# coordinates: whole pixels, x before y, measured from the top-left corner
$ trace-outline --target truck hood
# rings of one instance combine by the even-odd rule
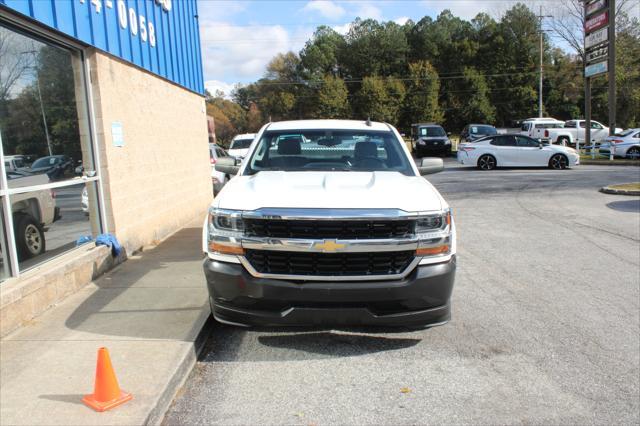
[[[437,190],[424,178],[417,176],[406,176],[396,172],[332,172],[312,171],[298,172],[264,171],[250,176],[239,176],[232,178],[215,199],[213,205],[218,208],[240,210],[254,210],[260,208],[321,208],[398,209],[410,212],[440,210],[448,206]]]

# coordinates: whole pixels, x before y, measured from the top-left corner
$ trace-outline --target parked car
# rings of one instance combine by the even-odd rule
[[[32,163],[29,170],[32,174],[45,174],[53,181],[63,179],[66,174],[70,174],[74,169],[72,159],[64,155],[53,155],[39,158]]]
[[[534,139],[545,141],[550,141],[549,134],[544,130],[551,129],[559,129],[564,128],[565,122],[549,117],[543,117],[541,118],[531,118],[524,120],[521,124],[521,133]]]
[[[229,157],[228,153],[222,148],[215,144],[211,143],[209,145],[210,158],[210,162],[212,166],[211,177],[212,181],[213,193],[215,195],[219,192],[229,179],[229,176],[222,172],[216,171],[215,166],[216,162],[221,158]]]
[[[26,156],[21,155],[8,155],[4,157],[5,169],[8,172],[14,172],[24,170],[27,166]]]
[[[585,145],[585,132],[586,120],[567,120],[563,128],[545,130],[544,134],[546,138],[557,144],[574,147],[576,146],[576,142],[578,139],[581,145]],[[609,136],[609,128],[598,122],[591,120],[591,143],[595,144],[596,146]],[[615,133],[621,132],[623,130],[617,128]]]
[[[470,124],[465,126],[460,135],[460,143],[471,142],[477,139],[490,135],[496,135],[497,131],[495,127],[491,125],[483,124]]]
[[[579,164],[579,156],[575,149],[563,146],[545,144],[527,136],[515,134],[489,136],[467,143],[459,145],[457,155],[458,162],[464,165],[472,165],[484,170],[490,170],[499,167],[548,167],[556,169],[564,169]]]
[[[16,246],[19,260],[22,261],[44,253],[45,249],[45,232],[51,224],[60,219],[60,209],[55,204],[55,194],[53,190],[46,189],[22,193],[18,193],[11,196],[14,229]],[[10,189],[49,183],[48,178],[43,175],[26,175],[19,173],[7,172],[7,182]]]
[[[451,133],[446,133],[444,129],[439,125],[434,123],[421,123],[412,125],[412,149],[418,158],[429,155],[440,155],[449,156],[451,153],[451,142],[448,137]]]
[[[249,134],[241,134],[234,137],[231,142],[228,152],[231,156],[238,158],[244,158],[248,151],[251,144],[255,138],[256,134],[253,133]]]
[[[233,158],[221,158],[214,167],[221,172],[235,176],[212,203],[203,230],[203,249],[207,255],[204,266],[213,316],[220,322],[235,325],[289,325],[334,324],[429,326],[444,324],[450,319],[450,302],[456,266],[455,227],[448,204],[439,193],[422,175],[443,170],[443,159],[425,158],[416,166],[401,136],[395,128],[384,123],[341,120],[307,120],[270,123],[262,128],[244,161],[238,166]]]
[[[607,137],[600,147],[600,154],[610,155],[611,146],[613,148],[613,155],[619,157],[624,157],[632,159],[636,159],[640,158],[640,128],[633,129],[629,129],[612,136]]]

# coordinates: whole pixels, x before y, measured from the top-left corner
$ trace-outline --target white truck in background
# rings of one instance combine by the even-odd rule
[[[609,128],[599,122],[591,120],[591,141],[585,141],[586,120],[577,119],[565,121],[563,128],[555,128],[549,129],[544,132],[545,136],[553,143],[575,147],[577,140],[582,145],[590,145],[594,142],[597,146],[609,136]],[[618,133],[624,130],[620,128],[616,128],[614,133]]]
[[[551,143],[548,133],[548,129],[560,129],[564,127],[565,122],[549,117],[541,117],[537,118],[530,118],[522,121],[520,133],[535,139]]]

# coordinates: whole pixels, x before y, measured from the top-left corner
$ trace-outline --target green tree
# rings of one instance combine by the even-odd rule
[[[438,103],[440,86],[440,82],[437,71],[428,61],[423,60],[409,64],[409,75],[406,85],[406,96],[404,102],[404,108],[402,127],[408,130],[412,123],[425,122],[442,122],[444,117]]]
[[[393,124],[397,124],[406,91],[402,82],[396,79],[385,79],[378,77],[364,77],[361,88],[357,95],[357,101],[356,110],[358,118],[370,118],[373,120],[387,122]]]
[[[495,119],[495,109],[492,105],[489,96],[489,88],[485,77],[475,69],[471,67],[466,67],[463,72],[464,76],[463,87],[467,89],[462,94],[460,108],[457,112],[457,116],[461,123],[470,123],[474,122],[487,123],[493,123]]]
[[[318,91],[316,118],[349,118],[350,112],[348,97],[348,91],[345,83],[341,78],[330,75],[326,75],[321,86]]]
[[[310,79],[321,79],[325,74],[340,75],[340,63],[338,59],[341,50],[345,49],[345,41],[343,36],[331,28],[326,26],[320,26],[316,30],[310,40],[306,42],[305,46],[300,53],[300,62],[301,68],[306,77]]]

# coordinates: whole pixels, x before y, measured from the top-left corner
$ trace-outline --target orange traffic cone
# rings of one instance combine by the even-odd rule
[[[84,396],[82,400],[85,404],[97,411],[102,412],[115,407],[132,399],[134,397],[129,393],[123,392],[119,387],[111,362],[107,348],[102,347],[98,351],[95,384],[93,394]]]

